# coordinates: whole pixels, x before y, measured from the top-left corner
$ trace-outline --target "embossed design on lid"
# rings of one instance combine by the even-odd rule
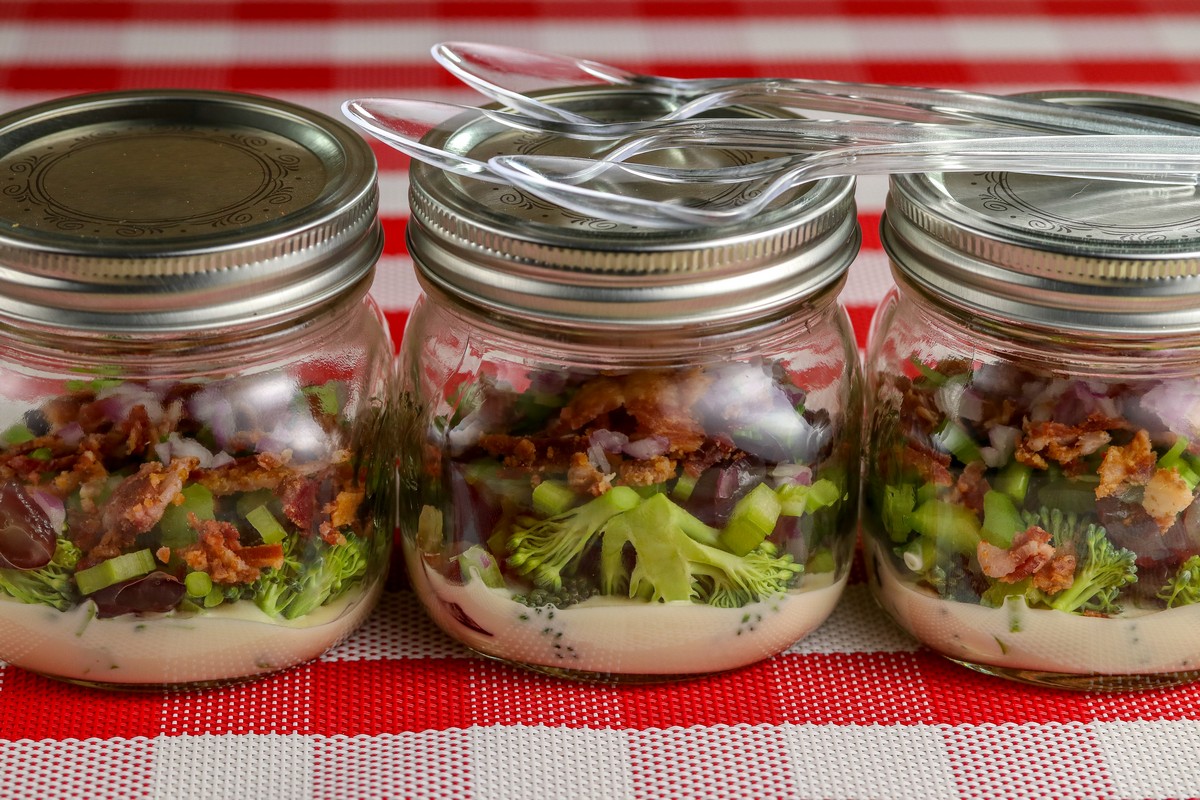
[[[341,123],[301,107],[264,98],[216,92],[166,91],[85,95],[19,110],[0,118],[0,317],[90,331],[145,333],[247,325],[300,313],[361,282],[370,272],[381,247],[374,159],[363,139]]]

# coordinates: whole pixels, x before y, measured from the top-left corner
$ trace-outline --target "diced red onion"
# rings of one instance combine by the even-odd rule
[[[210,468],[213,464],[213,454],[205,446],[195,439],[180,437],[178,433],[172,432],[165,442],[160,442],[154,446],[156,455],[162,463],[166,464],[177,458],[196,458],[199,468]]]
[[[237,432],[236,416],[232,404],[227,397],[214,388],[207,388],[193,395],[189,400],[189,406],[192,416],[209,427],[217,444],[223,449],[228,448]]]
[[[1021,430],[1013,426],[995,425],[988,431],[989,441],[992,447],[996,449],[1006,460],[1013,452],[1021,434]]]
[[[659,435],[652,435],[636,441],[630,441],[622,448],[622,452],[629,457],[640,460],[658,457],[664,455],[669,448],[670,443],[667,437]]]
[[[74,421],[63,426],[55,432],[60,441],[67,447],[73,448],[79,444],[83,437],[84,433],[80,424]]]
[[[977,391],[968,386],[962,393],[959,400],[958,413],[958,418],[975,422],[982,420],[984,413],[983,397]]]
[[[593,430],[589,435],[589,445],[600,448],[603,452],[613,454],[622,452],[629,442],[628,436],[622,433],[604,429]]]
[[[31,498],[45,513],[55,531],[60,534],[65,530],[66,518],[65,506],[61,498],[44,489],[34,489],[29,492]]]
[[[604,451],[599,445],[591,444],[587,449],[588,459],[592,466],[600,472],[606,474],[611,472],[611,466],[606,456]]]
[[[776,466],[771,470],[771,475],[775,482],[776,486],[791,485],[812,485],[812,469],[807,465],[783,463]]]
[[[126,419],[135,406],[141,405],[145,408],[148,418],[156,424],[162,420],[164,411],[161,399],[158,395],[137,384],[125,382],[104,390],[98,397],[97,401],[107,417],[114,420]]]

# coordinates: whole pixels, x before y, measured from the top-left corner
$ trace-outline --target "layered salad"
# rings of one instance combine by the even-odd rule
[[[260,674],[314,658],[357,626],[378,592],[391,534],[376,530],[376,510],[386,490],[387,471],[368,458],[379,414],[348,380],[301,381],[277,372],[221,382],[156,382],[101,379],[70,381],[59,394],[32,406],[6,402],[10,423],[0,432],[0,659],[55,677],[106,684],[146,685],[209,682]]]
[[[1064,675],[1148,675],[1197,672],[1200,659],[1200,387],[1191,379],[1092,379],[1059,375],[1006,363],[976,363],[955,357],[935,360],[912,355],[901,368],[875,374],[865,506],[874,587],[884,607],[923,642],[960,661],[1005,670]]]
[[[816,627],[830,613],[844,583],[850,555],[856,485],[856,422],[817,404],[781,365],[758,360],[747,363],[606,373],[583,370],[528,371],[508,380],[484,376],[459,385],[426,433],[417,525],[404,539],[412,581],[433,618],[452,635],[484,654],[535,667],[618,676],[694,674],[738,667],[777,653]]]

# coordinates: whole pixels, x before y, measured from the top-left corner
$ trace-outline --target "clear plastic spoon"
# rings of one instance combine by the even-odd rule
[[[776,105],[921,122],[970,122],[1048,132],[1130,134],[1199,134],[1200,127],[1111,110],[1048,102],[1032,98],[998,96],[963,91],[800,79],[680,79],[640,74],[595,61],[492,44],[465,42],[442,42],[431,48],[434,60],[479,92],[529,116],[578,123],[595,122],[586,116],[551,105],[528,95],[538,90],[583,85],[626,86],[664,95],[683,104],[661,119],[679,119],[735,103],[766,102]]]
[[[812,180],[838,176],[937,171],[1009,171],[1061,175],[1065,173],[1161,174],[1158,178],[1185,184],[1175,190],[1193,193],[1200,164],[1200,144],[1190,137],[1082,135],[929,142],[835,148],[788,159],[774,159],[776,170],[763,176],[760,163],[743,167],[691,169],[588,159],[531,155],[504,155],[488,160],[492,171],[528,193],[580,213],[644,227],[675,228],[735,222],[754,217],[785,192]],[[715,185],[734,186],[740,191],[721,193],[719,203],[703,197]],[[665,182],[685,189],[660,200]]]
[[[1004,136],[1007,131],[993,127],[944,126],[903,122],[790,119],[705,119],[670,121],[659,124],[634,123],[630,128],[617,124],[573,123],[539,120],[508,112],[416,99],[392,98],[364,98],[345,101],[342,112],[359,127],[404,153],[450,172],[493,182],[507,182],[493,173],[487,162],[430,143],[430,133],[441,132],[448,136],[470,124],[485,121],[524,131],[592,141],[588,156],[622,161],[641,153],[676,147],[741,148],[795,154],[836,146],[909,142]]]

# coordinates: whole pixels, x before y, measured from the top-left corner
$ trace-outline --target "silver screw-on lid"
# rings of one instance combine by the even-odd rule
[[[974,314],[995,321],[1102,336],[1169,336],[1200,331],[1200,193],[1196,188],[993,172],[983,173],[930,173],[893,176],[880,236],[899,276],[927,294]],[[1042,95],[1056,101],[1115,107],[1195,123],[1200,136],[1200,106],[1139,95],[1089,93],[1080,95]]]
[[[860,234],[856,219],[852,178],[818,181],[787,193],[749,222],[684,230],[648,229],[579,214],[530,196],[513,187],[449,173],[415,162],[411,168],[409,251],[424,286],[488,313],[591,329],[663,329],[692,324],[760,319],[790,307],[839,281],[858,251]],[[427,136],[431,144],[485,160],[493,155],[509,153],[591,156],[596,144],[517,131],[473,114],[465,114],[462,123]],[[673,108],[668,99],[627,89],[564,90],[542,98],[573,111],[608,120],[655,118]],[[684,163],[695,167],[750,163],[779,154],[702,148],[686,152],[666,150],[654,154],[657,163]],[[711,203],[735,204],[747,199],[726,186],[713,184]],[[765,116],[767,112],[743,110],[744,114]],[[664,183],[664,197],[673,190]]]
[[[360,136],[340,122],[302,107],[261,97],[215,92],[169,90],[83,95],[25,108],[0,117],[0,320],[90,332],[137,335],[252,326],[302,313],[361,284],[370,275],[382,246],[373,153]]]

